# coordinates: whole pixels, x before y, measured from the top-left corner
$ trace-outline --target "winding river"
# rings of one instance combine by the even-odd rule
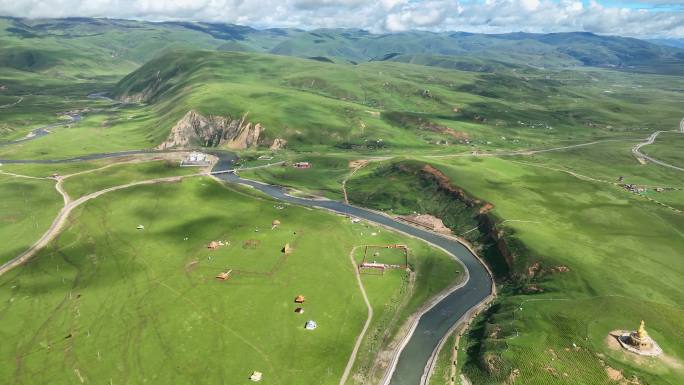
[[[276,199],[299,205],[330,210],[334,212],[367,220],[423,240],[445,250],[460,260],[467,269],[468,279],[465,285],[448,294],[422,315],[415,329],[394,364],[394,369],[384,383],[392,385],[416,385],[420,384],[426,367],[435,349],[450,330],[468,311],[486,299],[492,292],[492,280],[487,270],[469,250],[456,240],[438,235],[434,233],[416,228],[376,212],[343,203],[338,201],[300,198],[288,195],[283,187],[270,185],[241,178],[234,173],[224,173],[215,175],[228,183],[238,183],[250,186]],[[233,168],[234,158],[222,156],[212,171],[223,171]]]
[[[416,385],[421,384],[426,367],[439,343],[462,317],[492,294],[492,280],[487,270],[469,250],[456,240],[414,227],[373,211],[331,200],[301,198],[288,195],[283,187],[265,184],[239,177],[236,173],[227,171],[233,169],[237,156],[229,152],[215,152],[219,159],[212,171],[215,176],[228,183],[237,183],[250,186],[278,200],[299,205],[329,210],[341,214],[362,218],[420,239],[443,249],[462,262],[467,270],[467,281],[461,286],[443,297],[423,313],[399,354],[392,362],[392,369],[381,383],[392,385]],[[121,152],[93,154],[64,159],[20,160],[0,159],[0,163],[12,164],[29,163],[48,164],[76,162],[155,152],[150,150],[135,150]]]

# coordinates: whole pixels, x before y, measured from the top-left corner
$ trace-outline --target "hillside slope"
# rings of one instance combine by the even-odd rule
[[[571,140],[613,136],[627,132],[660,127],[668,129],[681,119],[679,107],[681,79],[640,75],[626,79],[613,76],[611,71],[584,72],[574,71],[546,72],[530,69],[522,71],[499,65],[496,74],[451,70],[384,61],[352,65],[253,53],[197,51],[173,51],[154,59],[120,81],[113,91],[114,96],[123,100],[150,103],[158,117],[153,123],[160,143],[177,122],[192,109],[206,117],[211,116],[260,124],[264,129],[258,145],[269,146],[276,139],[286,139],[289,147],[302,149],[320,145],[367,151],[427,149],[457,151],[526,148]],[[643,114],[644,109],[659,115],[659,120],[654,122]]]
[[[387,34],[374,34],[367,31],[352,29],[321,29],[309,31],[282,28],[260,29],[230,24],[195,22],[165,22],[161,23],[110,19],[78,18],[36,20],[0,17],[0,39],[3,49],[0,53],[0,68],[5,66],[30,71],[59,70],[73,76],[88,74],[123,74],[166,50],[185,48],[260,52],[302,57],[332,58],[342,61],[357,63],[400,55],[468,56],[482,60],[494,60],[513,65],[559,68],[591,66],[638,72],[684,74],[684,49],[630,38],[597,35],[584,32],[544,34],[515,33],[503,34],[476,34],[460,32],[438,33],[415,31]],[[76,73],[70,64],[79,64],[80,71]]]

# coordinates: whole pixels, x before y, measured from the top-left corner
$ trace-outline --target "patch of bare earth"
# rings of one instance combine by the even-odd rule
[[[609,378],[613,381],[619,381],[623,379],[624,378],[621,371],[620,371],[609,366],[605,366],[605,370]]]

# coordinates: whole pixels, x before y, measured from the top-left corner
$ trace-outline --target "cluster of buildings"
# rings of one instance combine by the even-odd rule
[[[641,186],[634,184],[620,184],[620,186],[626,190],[636,194],[639,194],[647,192],[648,190],[645,186]],[[668,188],[661,187],[657,187],[653,189],[656,192],[663,192]]]
[[[645,187],[636,185],[637,184],[621,184],[621,185],[624,189],[633,193],[638,194],[646,192],[647,190]]]

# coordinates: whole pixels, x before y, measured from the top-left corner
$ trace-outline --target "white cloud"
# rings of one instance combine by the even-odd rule
[[[436,31],[451,30],[494,33],[515,31],[540,32],[582,31],[640,37],[684,37],[684,13],[660,8],[656,11],[630,8],[626,6],[604,5],[594,2],[584,4],[581,0],[325,0],[20,0],[0,0],[0,14],[11,16],[39,18],[72,16],[126,18],[153,20],[190,20],[246,24],[258,27],[296,27],[300,28],[343,27],[363,28],[378,32],[418,29]],[[678,4],[679,0],[629,0],[632,4],[637,1],[643,4]]]

